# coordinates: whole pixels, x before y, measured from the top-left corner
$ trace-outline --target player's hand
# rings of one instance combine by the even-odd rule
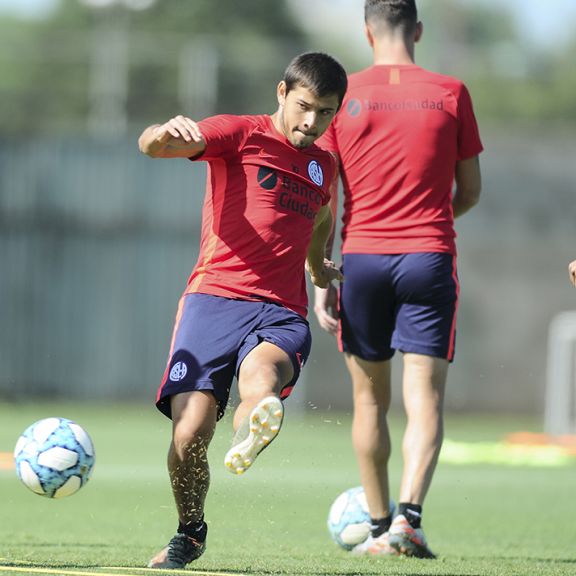
[[[312,283],[319,288],[327,288],[331,282],[335,280],[339,281],[343,281],[343,275],[334,263],[328,259],[324,258],[321,266],[311,266],[308,261],[306,267],[310,275]]]
[[[338,309],[338,296],[336,287],[331,283],[327,288],[315,287],[315,301],[314,310],[320,327],[332,335],[336,335],[338,330],[338,320],[339,316]]]
[[[570,280],[575,287],[576,285],[576,259],[569,264],[568,268]]]
[[[155,136],[158,141],[164,144],[168,143],[174,147],[180,146],[184,147],[188,145],[192,142],[202,142],[203,136],[197,123],[186,116],[178,115],[155,129]]]

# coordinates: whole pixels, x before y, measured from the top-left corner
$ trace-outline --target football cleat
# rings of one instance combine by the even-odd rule
[[[365,541],[355,546],[350,552],[354,555],[392,556],[398,556],[397,550],[392,547],[389,542],[389,532],[386,532],[375,538],[370,535],[368,537]]]
[[[274,439],[278,434],[282,424],[284,411],[282,403],[276,396],[270,396],[261,400],[252,411],[249,417],[243,421],[234,437],[233,445],[226,455],[224,460],[226,468],[232,473],[239,475],[244,473],[254,462],[256,458]]]
[[[434,559],[436,556],[429,548],[423,531],[420,527],[416,529],[412,527],[404,515],[399,515],[394,518],[389,531],[389,544],[399,554],[410,557]]]
[[[165,569],[183,569],[187,564],[200,557],[204,552],[206,548],[206,540],[201,541],[178,532],[170,541],[167,546],[158,553],[148,564],[148,568]]]

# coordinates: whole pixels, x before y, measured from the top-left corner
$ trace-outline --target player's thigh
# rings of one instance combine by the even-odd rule
[[[371,254],[344,254],[342,268],[345,279],[340,288],[340,350],[369,361],[382,361],[390,359],[393,354],[390,344],[395,321],[396,295],[391,273],[396,256]]]
[[[270,394],[279,395],[282,388],[293,378],[294,370],[290,356],[283,350],[274,344],[263,341],[248,353],[241,364],[238,379],[238,383],[240,398],[244,399],[252,395],[261,397]]]
[[[391,396],[391,363],[389,360],[376,362],[364,360],[356,356],[349,354],[345,354],[345,361],[353,383],[353,396],[355,405],[364,404],[381,406],[387,410],[389,408]]]
[[[431,409],[441,409],[444,398],[449,362],[445,359],[421,354],[405,353],[403,357],[403,394],[405,407],[410,412],[412,408],[417,409],[424,407]]]
[[[455,257],[449,254],[437,253],[404,254],[395,271],[396,285],[396,295],[398,302],[395,329],[392,338],[392,346],[402,352],[420,354],[452,360],[454,353],[459,286],[457,275]]]
[[[302,367],[307,360],[311,350],[311,335],[308,322],[295,312],[274,304],[265,304],[259,318],[258,327],[245,339],[238,355],[237,373],[241,398],[252,391],[257,394],[256,387],[279,394],[282,399],[289,395],[297,381]]]
[[[171,418],[171,396],[196,391],[210,392],[217,400],[219,417],[221,417],[227,404],[231,386],[235,373],[238,354],[247,336],[254,330],[262,304],[257,302],[242,301],[201,294],[188,294],[181,300],[173,337],[167,368],[157,396],[157,407]]]

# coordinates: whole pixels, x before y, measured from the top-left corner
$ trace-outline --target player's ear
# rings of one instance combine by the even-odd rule
[[[421,21],[417,21],[414,39],[415,42],[419,42],[423,34],[423,25]]]
[[[280,106],[284,106],[285,104],[287,92],[287,88],[286,84],[284,80],[283,80],[281,81],[280,81],[277,87],[277,99]]]
[[[367,39],[370,46],[371,47],[373,48],[374,44],[374,37],[371,30],[370,29],[370,28],[366,23],[365,28],[365,34]]]

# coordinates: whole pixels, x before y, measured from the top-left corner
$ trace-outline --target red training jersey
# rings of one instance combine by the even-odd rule
[[[199,259],[188,281],[185,293],[201,293],[245,300],[264,300],[281,304],[305,317],[307,313],[307,297],[304,265],[316,215],[321,207],[329,202],[329,183],[334,177],[336,166],[332,155],[314,145],[304,149],[296,149],[274,126],[269,115],[249,116],[220,115],[198,122],[207,145],[202,155],[190,159],[208,161],[206,193],[204,203]]]
[[[462,82],[454,78],[433,73],[414,65],[376,65],[350,76],[348,89],[342,108],[318,144],[339,156],[345,197],[342,236],[344,253],[392,253],[435,252],[456,253],[452,206],[452,191],[456,162],[478,155],[483,149],[469,93]]]

